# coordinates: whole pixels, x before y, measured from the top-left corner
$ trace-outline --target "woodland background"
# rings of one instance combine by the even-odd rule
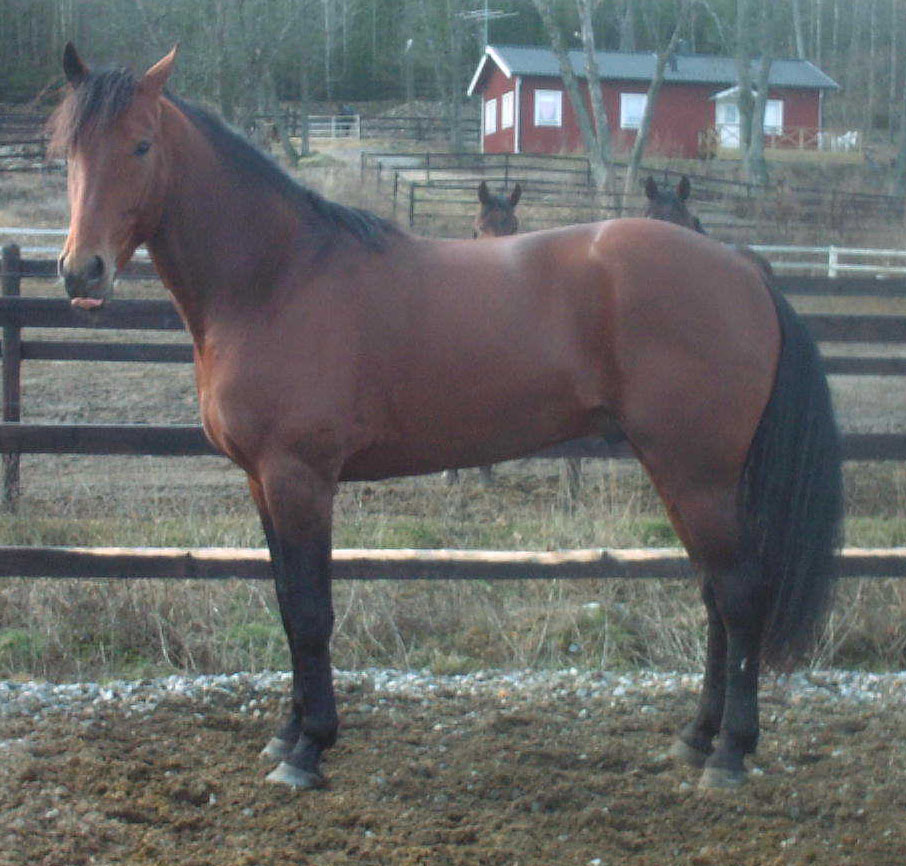
[[[774,57],[801,57],[815,62],[842,86],[826,102],[825,125],[861,129],[879,142],[894,141],[903,126],[906,30],[906,0],[697,0],[691,3],[663,0],[492,0],[487,25],[481,0],[119,0],[0,0],[0,103],[51,103],[61,82],[60,59],[63,43],[72,38],[86,58],[103,63],[151,64],[178,41],[182,47],[176,90],[214,104],[226,117],[238,123],[280,101],[372,112],[375,102],[409,102],[417,98],[433,100],[459,111],[486,38],[497,44],[550,44],[538,8],[549,8],[569,47],[580,48],[581,14],[588,3],[598,49],[662,51],[672,35],[679,15],[684,15],[678,50],[737,56],[747,35],[758,29],[757,46]]]

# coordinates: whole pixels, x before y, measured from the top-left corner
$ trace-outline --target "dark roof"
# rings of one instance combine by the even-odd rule
[[[508,77],[525,75],[560,78],[560,68],[555,53],[549,48],[530,46],[488,45],[467,91],[471,95],[483,77],[489,63],[494,62]],[[706,84],[724,86],[735,84],[738,79],[735,58],[713,55],[677,54],[665,70],[665,82]],[[601,80],[651,81],[656,65],[656,55],[652,53],[632,53],[600,51],[595,54]],[[809,61],[793,59],[774,59],[770,71],[770,85],[777,87],[820,89],[837,89],[837,83]],[[584,52],[570,50],[569,58],[576,76],[585,77]]]

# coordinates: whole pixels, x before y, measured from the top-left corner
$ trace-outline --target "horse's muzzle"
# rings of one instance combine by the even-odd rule
[[[73,305],[86,309],[92,309],[101,306],[111,293],[113,281],[111,271],[101,256],[97,255],[90,256],[77,265],[73,266],[71,257],[64,253],[59,260],[59,273],[62,278],[65,290]]]

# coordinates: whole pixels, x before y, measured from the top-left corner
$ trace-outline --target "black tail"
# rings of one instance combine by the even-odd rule
[[[823,620],[831,595],[843,514],[842,461],[841,444],[822,361],[817,348],[801,319],[779,292],[772,290],[781,330],[782,346],[773,391],[760,421],[748,455],[742,481],[741,498],[745,559],[759,568],[770,602],[762,638],[762,656],[769,665],[787,667],[807,650]]]

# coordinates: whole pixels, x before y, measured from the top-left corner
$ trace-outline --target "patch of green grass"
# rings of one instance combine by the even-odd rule
[[[0,629],[0,676],[7,676],[11,673],[19,673],[33,669],[34,663],[42,654],[44,650],[44,640],[40,633],[28,628],[11,627]]]
[[[846,520],[845,532],[847,545],[862,547],[897,547],[906,546],[906,519],[900,518],[872,517],[851,517]]]

